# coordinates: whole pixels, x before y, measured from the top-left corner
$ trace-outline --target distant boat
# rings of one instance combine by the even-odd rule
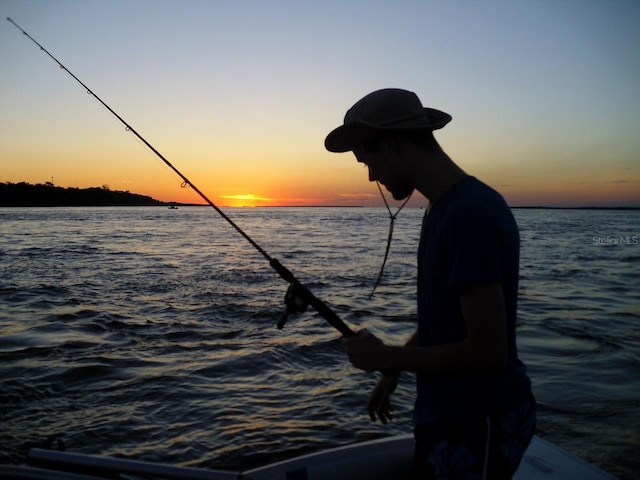
[[[175,205],[171,205],[167,208],[172,209],[177,209],[179,208]]]

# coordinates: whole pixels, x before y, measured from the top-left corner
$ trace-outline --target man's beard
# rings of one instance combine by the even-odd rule
[[[398,186],[398,187],[391,190],[392,195],[394,199],[399,201],[405,199],[411,195],[415,187],[407,185],[403,185],[405,186]]]

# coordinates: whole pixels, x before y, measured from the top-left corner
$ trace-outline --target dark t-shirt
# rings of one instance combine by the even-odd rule
[[[504,411],[528,395],[532,389],[523,364],[518,358],[515,337],[519,266],[519,231],[513,215],[501,195],[474,177],[465,177],[436,201],[424,219],[418,255],[418,342],[420,346],[441,345],[465,339],[466,329],[460,306],[459,295],[465,286],[498,282],[502,284],[505,300],[508,342],[508,361],[505,370],[496,373],[468,375],[441,375],[417,374],[417,386],[418,392],[414,417],[417,425],[449,420],[467,415],[488,415]]]

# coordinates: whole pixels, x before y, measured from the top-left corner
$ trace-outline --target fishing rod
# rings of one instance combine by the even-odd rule
[[[125,126],[125,130],[131,132],[141,141],[159,158],[182,179],[183,184],[190,187],[243,237],[267,260],[269,264],[289,285],[285,298],[286,310],[277,325],[279,329],[283,328],[289,314],[303,313],[310,304],[328,323],[345,336],[354,336],[355,334],[329,306],[317,297],[293,275],[293,273],[280,263],[277,259],[273,258],[216,205],[199,189],[126,121],[45,48],[11,19],[7,16],[7,20],[17,28],[53,60],[103,106]]]

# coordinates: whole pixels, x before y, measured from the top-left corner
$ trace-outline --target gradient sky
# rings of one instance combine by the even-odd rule
[[[181,181],[100,105],[5,18],[10,16],[116,111],[218,205],[382,205],[377,189],[351,155],[326,153],[323,144],[326,134],[341,123],[346,109],[371,90],[396,86],[416,92],[425,105],[449,112],[454,120],[435,136],[459,166],[498,189],[511,205],[598,206],[640,205],[640,2],[634,0],[403,1],[399,0],[220,1],[172,0],[0,0],[0,182],[54,183],[65,187],[109,186],[169,201],[200,201],[191,190],[179,188]],[[428,203],[416,195],[414,206]]]

